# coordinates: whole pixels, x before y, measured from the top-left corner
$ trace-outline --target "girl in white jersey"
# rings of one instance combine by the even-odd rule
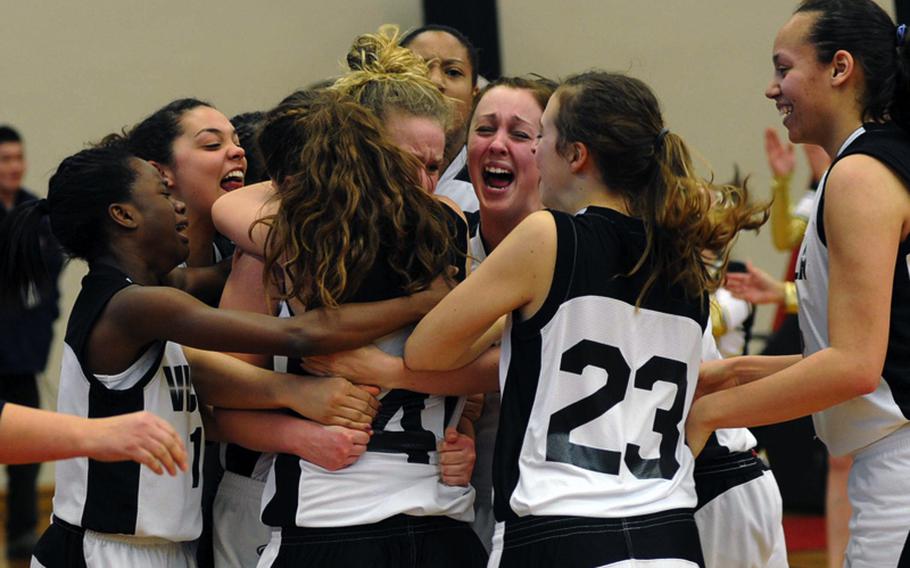
[[[58,463],[53,524],[39,543],[32,563],[36,566],[101,566],[194,565],[190,543],[202,530],[199,510],[203,433],[196,388],[205,401],[227,407],[290,408],[312,417],[324,411],[312,407],[312,398],[325,395],[318,383],[304,384],[291,375],[270,373],[217,354],[183,348],[177,342],[198,347],[299,355],[318,351],[343,336],[341,343],[364,343],[362,331],[338,333],[333,330],[342,319],[344,329],[398,327],[421,313],[402,304],[390,306],[398,315],[373,309],[322,314],[315,312],[283,320],[251,314],[215,310],[170,285],[173,270],[189,253],[183,203],[173,199],[155,168],[118,145],[85,150],[65,160],[50,181],[48,197],[11,212],[2,226],[1,294],[14,297],[41,283],[41,271],[30,254],[38,239],[37,227],[47,214],[55,236],[69,255],[87,260],[91,266],[68,323],[58,410],[86,418],[109,417],[146,409],[167,421],[190,450],[189,470],[174,477],[154,476],[132,463],[104,463],[79,457]],[[364,424],[375,414],[375,400],[359,390],[337,406],[340,419]],[[168,448],[163,441],[149,450],[155,460],[168,464]]]
[[[910,271],[907,260],[910,249],[910,138],[905,131],[910,124],[910,98],[906,26],[895,26],[885,12],[872,0],[811,0],[802,3],[776,36],[773,54],[775,73],[765,94],[776,103],[792,142],[820,144],[834,160],[821,182],[796,267],[800,325],[804,348],[803,356],[737,358],[704,366],[701,376],[704,388],[717,390],[694,403],[687,429],[691,446],[697,453],[713,428],[769,424],[813,413],[816,430],[833,455],[853,454],[848,490],[853,508],[846,564],[855,567],[910,566],[907,541],[910,522],[910,493],[906,490],[910,466]]]
[[[740,190],[717,187],[722,205],[714,208],[704,188],[710,184],[692,175],[688,152],[680,138],[664,129],[657,101],[646,85],[624,75],[592,72],[569,78],[550,100],[543,115],[536,155],[543,203],[557,210],[533,213],[514,229],[464,283],[458,286],[418,326],[406,345],[405,362],[414,368],[443,369],[460,366],[498,335],[497,319],[509,314],[500,363],[502,403],[493,477],[496,525],[490,566],[631,566],[638,560],[660,561],[662,566],[699,566],[702,561],[692,510],[696,502],[692,477],[693,457],[682,441],[682,422],[692,398],[708,315],[705,291],[718,284],[701,255],[706,248],[726,260],[727,247],[738,229],[757,223]]]

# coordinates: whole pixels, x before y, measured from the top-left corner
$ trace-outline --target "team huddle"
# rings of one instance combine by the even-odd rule
[[[718,184],[697,175],[684,140],[664,123],[657,97],[644,82],[620,73],[589,71],[554,82],[538,76],[502,77],[480,86],[475,49],[461,32],[430,25],[400,36],[393,26],[355,38],[343,77],[291,94],[270,110],[229,119],[204,100],[180,99],[63,161],[50,180],[47,198],[17,207],[0,226],[0,291],[5,299],[24,297],[46,277],[34,257],[41,225],[46,223],[66,254],[89,264],[67,326],[57,411],[87,420],[154,418],[155,433],[137,437],[129,452],[86,452],[57,464],[53,519],[34,551],[32,567],[108,566],[733,567],[787,567],[780,494],[748,428],[814,414],[817,432],[834,454],[852,454],[849,567],[909,566],[910,352],[910,55],[899,27],[871,0],[805,0],[774,39],[774,75],[765,95],[774,101],[793,142],[819,144],[833,160],[820,185],[796,271],[803,356],[721,358],[712,331],[710,296],[720,286],[736,234],[763,225],[770,206],[752,201],[745,186]]]

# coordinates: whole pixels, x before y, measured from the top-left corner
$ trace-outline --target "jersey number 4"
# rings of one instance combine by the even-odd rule
[[[571,431],[602,416],[625,398],[631,373],[630,366],[618,348],[590,340],[582,340],[563,353],[560,364],[561,371],[578,375],[589,365],[607,371],[607,383],[590,395],[558,411],[551,415],[547,435],[547,461],[571,464],[589,470],[618,476],[622,458],[634,476],[640,479],[672,479],[680,466],[674,455],[679,441],[679,425],[683,418],[686,389],[687,367],[683,362],[655,355],[635,371],[634,388],[651,391],[657,382],[664,381],[676,385],[676,394],[670,410],[656,409],[652,430],[661,435],[659,457],[650,459],[641,457],[639,444],[627,443],[624,452],[591,447],[570,442],[569,435]]]

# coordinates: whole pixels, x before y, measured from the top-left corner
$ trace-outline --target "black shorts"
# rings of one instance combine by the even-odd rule
[[[749,482],[762,476],[768,468],[757,456],[752,450],[747,452],[738,452],[705,460],[696,460],[694,476],[698,502],[696,506],[696,511],[730,489]]]
[[[291,567],[298,568],[319,567],[323,568],[356,566],[366,568],[484,568],[487,562],[487,554],[479,539],[467,523],[456,521],[447,517],[423,517],[397,515],[378,523],[336,528],[315,528],[287,527],[280,529],[280,542],[276,541],[276,530],[267,548],[278,546],[277,554],[269,566],[277,568]],[[266,550],[262,557],[268,557],[270,551]]]
[[[676,509],[653,514],[633,517],[608,519],[560,516],[523,517],[513,521],[505,521],[502,536],[501,554],[498,565],[502,568],[540,568],[556,566],[567,568],[585,568],[603,566],[632,559],[645,560],[675,559],[691,562],[694,566],[705,567],[692,509]],[[496,537],[494,537],[494,557],[498,554]]]
[[[84,529],[69,524],[54,516],[50,525],[37,543],[33,554],[35,559],[43,566],[49,568],[85,568],[86,564],[84,558],[83,547]]]

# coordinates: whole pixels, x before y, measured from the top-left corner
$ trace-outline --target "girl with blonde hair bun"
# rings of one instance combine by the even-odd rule
[[[424,63],[379,33],[372,39],[359,38],[358,44],[385,45],[393,52],[361,48],[362,57],[348,59],[363,65],[300,107],[277,108],[268,115],[259,142],[274,187],[234,192],[215,206],[216,223],[244,249],[267,260],[255,270],[258,279],[278,272],[279,299],[292,311],[306,307],[399,297],[427,287],[453,264],[464,266],[467,229],[462,215],[429,195],[444,151],[444,129],[449,113],[448,102],[429,81],[420,81]],[[292,455],[278,455],[272,466],[263,500],[263,522],[273,527],[272,539],[261,557],[260,566],[348,566],[368,561],[375,566],[398,566],[407,558],[417,557],[421,566],[484,566],[485,551],[466,523],[472,515],[473,490],[467,484],[469,470],[460,486],[445,484],[446,470],[439,470],[448,449],[465,456],[461,446],[444,436],[446,426],[457,421],[459,411],[456,397],[431,396],[397,388],[378,377],[383,405],[365,452],[344,464],[348,467],[334,473]],[[410,328],[405,328],[377,342],[381,347],[399,355]],[[234,429],[264,435],[260,426],[243,428],[238,421]],[[383,72],[382,64],[400,72]],[[463,279],[463,267],[454,278]]]

